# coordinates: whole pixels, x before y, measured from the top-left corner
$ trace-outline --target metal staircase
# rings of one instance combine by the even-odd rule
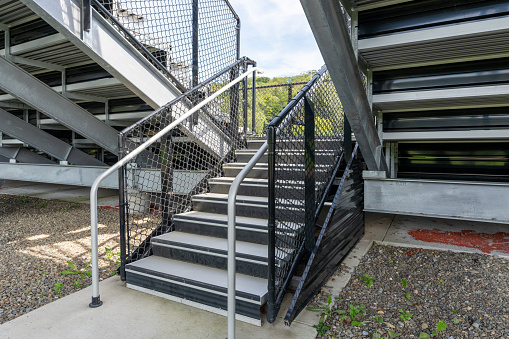
[[[352,154],[343,154],[344,118],[336,92],[325,67],[304,87],[268,127],[269,139],[249,139],[242,127],[246,112],[235,110],[242,99],[237,88],[222,90],[198,105],[213,121],[228,115],[228,122],[219,125],[225,135],[230,136],[229,152],[218,158],[206,152],[198,142],[184,137],[184,127],[191,128],[193,122],[187,118],[187,109],[180,104],[201,93],[211,93],[233,73],[242,74],[249,65],[249,59],[242,59],[175,99],[143,120],[121,132],[121,148],[125,157],[116,167],[123,165],[121,173],[121,226],[122,256],[121,275],[128,287],[221,314],[229,312],[228,254],[229,240],[236,244],[235,256],[236,286],[235,290],[236,318],[257,325],[262,325],[262,307],[267,307],[267,322],[274,321],[293,276],[305,262],[314,271],[337,266],[363,233],[362,192],[361,163],[357,160],[355,170],[350,166],[356,155],[357,146]],[[309,298],[326,282],[328,274],[298,274],[306,288],[300,289],[290,311],[289,322],[300,312]],[[232,185],[241,172],[253,163],[252,169],[240,186],[235,200],[237,237],[232,240],[229,228],[228,203]],[[331,256],[314,261],[322,236],[316,243],[315,234],[329,229],[338,236],[326,236],[322,246],[336,249]],[[167,118],[169,111],[183,117],[177,123]],[[93,300],[99,301],[98,290]]]
[[[215,312],[226,315],[227,296],[227,231],[227,205],[229,184],[243,167],[233,167],[236,163],[228,163],[224,165],[226,177],[212,178],[207,181],[211,192],[192,195],[192,211],[173,215],[173,232],[151,238],[153,255],[126,265],[126,279],[128,287]],[[267,245],[268,191],[268,172],[266,163],[258,165],[259,171],[252,174],[256,184],[253,189],[250,184],[254,180],[246,180],[237,199],[237,225],[238,237],[236,258],[237,264],[237,319],[261,326],[260,308],[267,300],[268,249]],[[247,140],[247,150],[255,149],[258,143]]]

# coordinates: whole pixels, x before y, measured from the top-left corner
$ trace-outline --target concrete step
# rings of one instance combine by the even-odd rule
[[[258,197],[237,195],[236,206],[237,215],[247,217],[268,219],[268,197]],[[207,193],[205,194],[196,195],[192,197],[193,205],[193,209],[196,211],[223,214],[227,214],[228,194]],[[292,217],[296,220],[304,220],[304,209],[303,207],[304,201],[300,200],[288,200],[277,201],[279,205],[288,207],[288,208],[293,210]]]
[[[183,232],[222,238],[227,238],[227,216],[223,214],[218,214],[194,211],[174,215],[174,222],[175,230]],[[236,218],[236,232],[237,240],[242,241],[247,241],[259,244],[267,244],[267,219],[250,218],[238,216]]]
[[[213,237],[175,231],[156,237],[151,240],[154,255],[176,260],[189,262],[215,268],[226,270],[228,253],[227,246],[227,239]],[[237,273],[263,278],[267,278],[268,262],[267,256],[268,250],[267,245],[264,245],[240,241],[236,241],[236,269]]]
[[[126,275],[127,287],[161,297],[226,316],[227,302],[227,272],[219,269],[155,256],[151,256],[126,265]],[[241,274],[236,274],[236,301],[237,319],[242,321],[261,326],[261,319],[260,308],[267,300],[267,280]]]

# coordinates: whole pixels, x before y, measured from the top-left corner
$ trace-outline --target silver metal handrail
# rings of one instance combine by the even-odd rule
[[[92,302],[88,305],[91,307],[98,307],[102,305],[99,293],[99,279],[98,256],[98,236],[97,203],[97,194],[100,183],[107,177],[138,155],[146,148],[169,132],[179,124],[184,121],[197,111],[214,99],[239,82],[253,72],[258,72],[263,73],[263,71],[257,67],[253,67],[251,70],[247,71],[231,82],[226,85],[209,97],[191,109],[185,114],[174,121],[169,125],[131,152],[112,166],[95,180],[91,188],[90,195],[91,221],[91,241],[92,263]]]
[[[265,142],[247,164],[235,178],[231,185],[228,196],[228,205],[227,209],[228,215],[228,262],[227,269],[228,273],[227,296],[227,308],[228,330],[228,339],[235,339],[235,317],[236,309],[235,300],[236,284],[235,280],[236,274],[235,262],[236,252],[236,231],[235,227],[236,221],[236,199],[239,186],[255,165],[267,150],[269,144]]]

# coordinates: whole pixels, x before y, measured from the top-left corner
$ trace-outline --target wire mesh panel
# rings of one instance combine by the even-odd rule
[[[273,192],[269,192],[269,197],[273,197],[273,206],[269,208],[269,228],[274,227],[273,243],[269,238],[269,246],[273,246],[275,254],[274,280],[275,294],[280,302],[294,267],[301,255],[314,245],[315,226],[318,206],[337,167],[342,149],[343,133],[343,110],[336,91],[325,65],[271,123],[268,128],[269,148],[269,187],[273,187]]]
[[[241,107],[242,98],[237,84],[205,105],[202,109],[192,115],[130,162],[124,166],[124,187],[127,236],[127,249],[128,261],[133,261],[151,254],[150,240],[153,236],[172,231],[172,215],[190,210],[191,195],[207,192],[207,179],[220,175],[224,163],[232,160],[235,150],[245,145],[245,135],[239,125],[239,116],[243,115]],[[233,80],[248,67],[244,58],[235,64],[180,96],[139,122],[121,132],[121,147],[122,155],[127,154],[180,117],[187,113],[190,109]]]
[[[100,10],[134,46],[152,62],[156,59],[155,63],[180,84],[185,88],[191,88],[212,76],[234,62],[239,58],[239,42],[240,20],[227,0],[94,0],[95,7]]]

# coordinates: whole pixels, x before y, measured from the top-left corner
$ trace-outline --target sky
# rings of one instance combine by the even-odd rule
[[[309,70],[318,70],[324,63],[302,8],[299,0],[230,0],[231,4],[241,19],[241,55],[246,56],[256,61],[259,67],[266,72],[262,75],[268,77],[296,75]]]

